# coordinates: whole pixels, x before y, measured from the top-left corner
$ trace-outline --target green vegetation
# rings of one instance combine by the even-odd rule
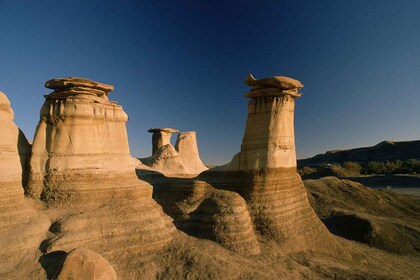
[[[327,176],[346,177],[353,177],[363,175],[386,174],[420,174],[420,160],[413,159],[403,160],[405,161],[400,160],[381,162],[373,161],[363,165],[363,166],[355,162],[345,162],[341,164],[321,164],[314,167],[309,167],[305,166],[298,170],[298,173],[302,176],[308,177],[312,176],[321,177]]]

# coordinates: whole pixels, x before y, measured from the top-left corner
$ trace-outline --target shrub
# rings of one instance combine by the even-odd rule
[[[368,163],[365,170],[367,174],[384,174],[388,173],[388,172],[384,163],[382,162],[378,162],[374,161]]]
[[[348,177],[349,175],[346,169],[345,169],[340,165],[332,164],[331,167],[332,175],[336,177]]]
[[[386,170],[387,168],[387,172],[393,174],[400,173],[402,172],[403,162],[401,160],[398,160],[394,161],[386,161],[388,162],[385,165]]]
[[[420,160],[412,159],[411,159],[404,161],[402,168],[407,172],[405,173],[419,173],[420,171]]]
[[[362,169],[362,166],[359,164],[355,162],[349,162],[351,161],[347,162],[346,162],[341,165],[344,170],[348,173],[348,176],[359,176]]]

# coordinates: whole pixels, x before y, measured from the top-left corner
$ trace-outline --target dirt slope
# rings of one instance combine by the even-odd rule
[[[332,233],[353,240],[393,253],[420,256],[420,221],[419,217],[420,209],[420,204],[404,195],[398,194],[391,191],[370,189],[358,183],[347,180],[341,180],[334,177],[325,177],[318,180],[305,180],[304,182],[309,194],[310,203],[318,215],[327,226]]]

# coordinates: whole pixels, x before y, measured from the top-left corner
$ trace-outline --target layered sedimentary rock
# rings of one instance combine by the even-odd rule
[[[169,176],[184,175],[196,175],[207,169],[199,157],[198,147],[196,139],[196,133],[193,131],[179,133],[175,147],[174,148],[170,142],[172,133],[177,133],[180,131],[170,128],[153,128],[148,130],[149,132],[153,133],[152,140],[153,153],[151,157],[142,159],[142,162],[146,165],[157,171]]]
[[[212,240],[235,252],[245,255],[254,255],[260,253],[260,249],[246,203],[240,195],[234,192],[216,189],[207,183],[202,181],[194,180],[175,183],[165,189],[157,199],[164,207],[165,212],[172,216],[177,227],[189,234],[197,237]]]
[[[27,190],[28,194],[34,197],[41,197],[45,201],[53,203],[64,202],[72,191],[74,196],[84,191],[79,187],[76,191],[65,183],[71,180],[70,176],[77,175],[77,180],[97,174],[104,175],[112,173],[118,176],[133,174],[133,170],[128,145],[128,140],[125,125],[128,118],[122,108],[115,102],[109,101],[107,95],[114,87],[85,79],[77,78],[66,78],[47,81],[45,86],[54,90],[51,94],[45,96],[45,101],[40,112],[40,121],[37,127],[34,139],[30,164],[30,182]],[[78,199],[84,199],[88,195],[81,195]],[[100,190],[102,188],[96,188],[95,192]]]
[[[185,166],[191,170],[196,174],[198,174],[208,169],[202,162],[200,158],[199,153],[196,137],[196,131],[189,131],[187,132],[182,132],[178,134],[178,136],[175,147],[176,150],[179,154]]]
[[[245,95],[251,99],[248,105],[248,116],[240,154],[232,161],[227,170],[252,170],[268,168],[292,168],[296,167],[296,155],[294,137],[294,114],[295,98],[302,95],[297,91],[304,86],[298,81],[290,78],[279,76],[258,80],[256,80],[250,74],[244,82],[253,87],[251,91]]]
[[[25,263],[26,259],[34,257],[37,250],[43,238],[45,238],[50,222],[46,216],[36,213],[28,204],[24,197],[22,181],[23,172],[21,167],[25,167],[28,153],[30,146],[23,134],[14,123],[14,114],[10,106],[10,103],[6,95],[0,92],[0,185],[0,279],[6,273],[14,270],[14,265]]]
[[[76,78],[65,78],[46,81],[46,87],[55,90],[50,94],[45,96],[45,102],[41,110],[41,118],[35,134],[30,165],[30,177],[27,191],[29,195],[40,199],[50,208],[58,207],[66,209],[67,215],[57,217],[50,230],[53,235],[44,245],[43,249],[47,252],[62,250],[67,252],[76,247],[88,248],[112,259],[119,252],[145,253],[159,249],[171,240],[174,229],[170,218],[163,214],[160,207],[152,199],[152,187],[136,177],[129,151],[125,122],[129,119],[121,107],[115,102],[108,100],[108,94],[114,87],[86,79]]]
[[[255,227],[261,235],[274,240],[283,245],[287,251],[297,251],[322,246],[330,237],[327,230],[317,217],[309,204],[306,192],[301,179],[296,170],[296,157],[294,139],[294,129],[293,120],[295,99],[301,95],[298,91],[303,86],[299,81],[285,77],[277,76],[256,81],[250,74],[245,81],[246,84],[252,86],[252,90],[245,95],[251,99],[248,105],[248,117],[240,153],[236,155],[230,163],[212,171],[203,173],[201,179],[208,181],[215,187],[235,191],[245,198],[248,204]]]

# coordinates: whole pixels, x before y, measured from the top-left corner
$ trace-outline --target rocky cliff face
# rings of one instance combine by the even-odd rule
[[[24,197],[23,184],[25,174],[22,171],[25,167],[30,146],[23,134],[14,123],[14,114],[9,101],[5,94],[0,92],[0,184],[0,263],[0,276],[14,269],[15,265],[20,264],[24,265],[28,262],[36,262],[35,256],[40,242],[45,238],[51,221],[44,215],[38,213],[31,207],[28,204]],[[22,270],[22,278],[24,278],[24,270]]]

